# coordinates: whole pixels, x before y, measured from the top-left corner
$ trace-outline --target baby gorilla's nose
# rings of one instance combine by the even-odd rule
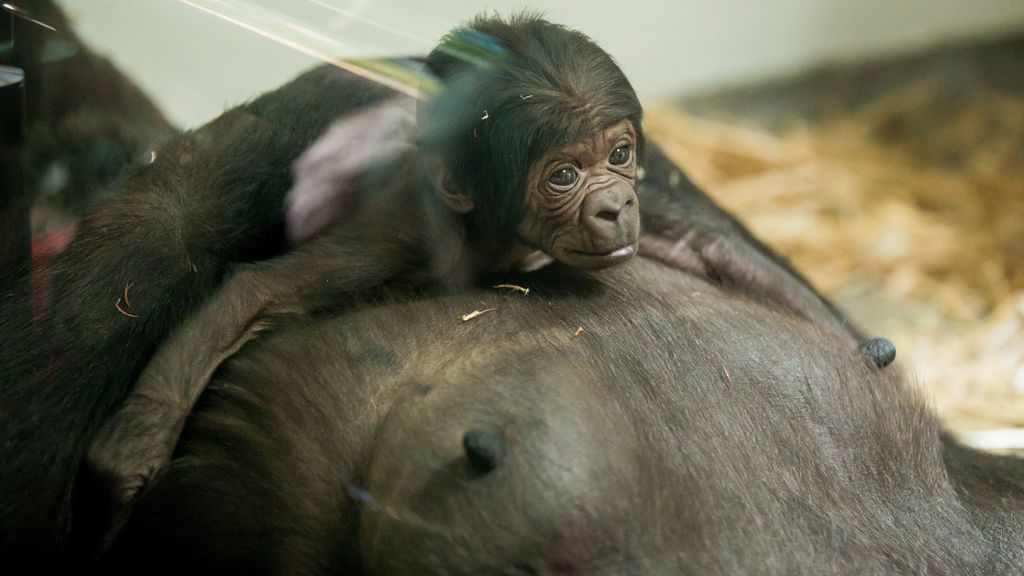
[[[598,212],[594,217],[613,223],[617,222],[623,210],[632,204],[632,200],[626,202],[626,204],[615,209],[608,209]]]
[[[602,241],[623,240],[630,238],[636,227],[637,212],[637,200],[631,186],[623,184],[592,193],[585,199],[582,211],[582,223],[595,238]]]

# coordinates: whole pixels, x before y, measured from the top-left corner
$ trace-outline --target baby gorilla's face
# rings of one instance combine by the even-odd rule
[[[584,140],[549,153],[533,164],[527,180],[525,215],[518,229],[520,239],[527,244],[543,251],[562,263],[578,268],[601,268],[623,262],[636,253],[640,227],[638,199],[634,189],[637,175],[636,138],[635,127],[628,121],[622,121]]]

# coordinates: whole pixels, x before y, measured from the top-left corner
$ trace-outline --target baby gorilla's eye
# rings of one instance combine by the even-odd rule
[[[612,165],[621,166],[627,164],[631,158],[630,149],[628,146],[619,146],[613,150],[609,156],[609,161]]]
[[[572,187],[576,182],[578,177],[576,171],[570,168],[561,168],[550,175],[547,182],[556,188],[565,189]]]

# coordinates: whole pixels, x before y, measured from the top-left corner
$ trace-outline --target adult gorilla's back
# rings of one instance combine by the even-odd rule
[[[119,569],[174,572],[400,574],[944,574],[1012,574],[1024,561],[1021,491],[1001,480],[984,483],[971,463],[948,476],[938,424],[917,394],[892,370],[874,371],[831,336],[805,322],[721,292],[707,283],[643,259],[621,267],[572,279],[557,270],[527,277],[530,295],[488,289],[467,295],[385,303],[347,315],[291,325],[248,347],[222,370],[188,425],[172,464],[144,491],[108,560]],[[459,315],[492,306],[498,309],[464,323]],[[1007,463],[978,457],[981,466]]]

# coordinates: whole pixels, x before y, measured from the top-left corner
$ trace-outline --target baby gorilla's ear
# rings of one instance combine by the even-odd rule
[[[439,159],[426,159],[424,163],[424,169],[433,186],[442,202],[455,212],[461,214],[470,213],[475,207],[475,203],[471,194],[458,185]]]

